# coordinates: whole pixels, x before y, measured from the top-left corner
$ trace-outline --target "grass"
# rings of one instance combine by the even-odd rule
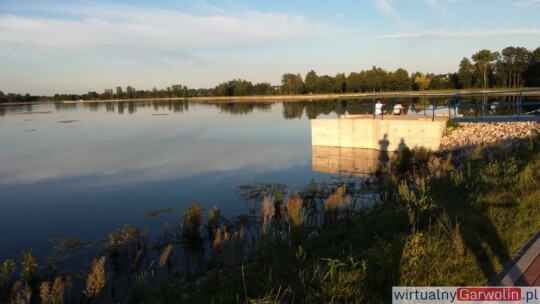
[[[215,282],[211,291],[197,292],[191,296],[190,303],[239,303],[256,299],[262,303],[342,303],[389,302],[391,286],[406,285],[454,286],[459,285],[481,286],[486,283],[533,233],[540,229],[540,141],[538,137],[531,143],[513,151],[483,151],[476,160],[471,160],[469,173],[449,171],[412,183],[401,182],[394,200],[387,200],[369,210],[355,212],[352,227],[339,223],[337,228],[323,230],[318,238],[303,242],[292,250],[286,245],[274,244],[273,256],[262,255],[260,260],[246,266],[243,275],[236,270],[230,270],[226,280]]]

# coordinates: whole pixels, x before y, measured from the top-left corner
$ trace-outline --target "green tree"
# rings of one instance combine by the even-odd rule
[[[430,81],[430,80],[427,75],[422,73],[419,73],[415,76],[414,81],[414,82],[417,86],[419,90],[423,91],[427,88],[429,87]]]
[[[214,95],[217,96],[232,96],[228,94],[231,92],[230,91],[229,88],[229,84],[226,82],[224,82],[215,87],[214,91]]]
[[[124,97],[124,93],[122,87],[118,86],[116,89],[116,91],[115,98],[118,99],[123,99]]]
[[[464,57],[461,61],[459,65],[458,75],[459,83],[459,88],[463,89],[467,89],[472,87],[473,85],[473,76],[474,66],[470,61],[468,58]]]
[[[301,94],[304,90],[304,83],[300,74],[285,73],[282,77],[282,88],[283,94]]]
[[[249,81],[239,79],[237,80],[233,80],[232,82],[235,89],[235,96],[246,96],[253,95],[253,84]]]
[[[305,88],[308,94],[319,93],[318,84],[318,77],[315,71],[311,70],[306,74],[304,82],[305,86]]]
[[[390,83],[390,78],[388,72],[379,67],[373,66],[371,70],[359,72],[362,80],[362,91],[387,91]]]
[[[335,77],[334,86],[334,92],[339,93],[344,93],[348,90],[347,89],[346,77],[344,73],[337,73]]]
[[[87,94],[87,99],[90,100],[95,100],[99,99],[99,94],[97,92],[93,91],[89,91]]]
[[[429,84],[429,89],[438,90],[452,89],[451,88],[451,84],[449,75],[431,75],[427,77],[430,79]]]
[[[356,93],[361,91],[361,81],[359,73],[353,72],[352,72],[347,76],[346,81],[346,83],[347,91]]]
[[[179,84],[175,84],[171,85],[171,93],[173,97],[185,97],[187,94],[187,87]]]
[[[101,94],[100,99],[107,100],[109,100],[113,98],[114,94],[112,89],[105,89],[103,93]]]
[[[125,98],[129,99],[133,99],[135,96],[135,90],[136,92],[135,88],[132,87],[128,85],[126,88],[125,97]]]
[[[399,68],[394,72],[389,75],[390,80],[390,84],[389,88],[392,90],[397,91],[406,91],[410,90],[410,85],[409,76],[408,72],[405,69]]]
[[[530,53],[529,65],[524,74],[525,85],[531,87],[539,87],[540,85],[540,47],[539,47]]]
[[[489,85],[488,78],[489,73],[490,73],[494,63],[499,57],[499,52],[492,52],[486,49],[483,49],[472,55],[472,59],[475,63],[475,67],[478,75],[481,75],[482,79],[482,87],[486,89]]]
[[[317,84],[317,89],[318,87],[317,93],[333,93],[334,91],[334,78],[328,75],[325,75],[318,77]]]
[[[273,90],[271,85],[269,83],[263,82],[265,83],[258,83],[253,86],[253,94],[256,95],[271,95],[273,94]]]
[[[497,73],[500,74],[499,78],[502,78],[504,82],[507,87],[519,87],[523,85],[523,74],[527,68],[529,63],[530,52],[526,48],[520,47],[508,47],[503,49],[501,58],[498,60],[496,65],[497,69]]]

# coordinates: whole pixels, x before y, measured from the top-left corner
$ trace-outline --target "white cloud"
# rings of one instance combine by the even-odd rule
[[[392,5],[392,1],[394,0],[376,0],[375,3],[376,7],[381,11],[386,14],[391,15],[397,15],[397,14]]]
[[[153,9],[145,10],[126,7],[72,7],[68,8],[57,8],[57,14],[71,15],[70,18],[41,18],[12,15],[0,15],[0,49],[17,50],[23,49],[54,52],[59,51],[66,51],[78,53],[92,53],[99,50],[109,50],[141,48],[149,50],[170,51],[182,51],[201,48],[227,46],[240,44],[265,43],[324,34],[324,29],[311,25],[303,17],[281,14],[263,13],[245,10],[235,14],[220,13],[216,11],[209,15],[195,15],[179,12]]]
[[[514,1],[513,6],[522,7],[539,6],[540,6],[540,0],[527,0],[525,1],[521,1],[515,2]]]
[[[540,35],[540,28],[517,28],[515,29],[507,29],[485,30],[461,31],[454,31],[438,30],[414,32],[410,32],[373,36],[364,36],[359,38],[370,39],[401,39],[424,38],[457,38],[482,37],[508,35]]]

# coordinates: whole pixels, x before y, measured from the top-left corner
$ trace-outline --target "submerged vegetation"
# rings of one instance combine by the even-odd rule
[[[157,215],[168,212],[172,211],[172,208],[159,208],[161,209],[152,210],[148,210],[140,212],[140,215],[144,217],[154,216]]]
[[[471,153],[464,166],[461,159],[458,167],[451,153],[442,155],[421,148],[405,149],[379,168],[373,177],[341,179],[335,184],[312,183],[287,195],[284,186],[277,184],[262,184],[238,187],[238,192],[253,208],[249,214],[227,219],[221,216],[219,207],[215,206],[208,211],[206,221],[202,203],[196,201],[182,215],[176,225],[166,225],[155,241],[137,227],[127,225],[109,234],[107,250],[87,264],[88,273],[83,276],[38,265],[36,257],[30,252],[24,252],[20,265],[14,260],[9,259],[0,264],[0,303],[96,303],[111,302],[136,303],[339,303],[389,302],[392,285],[483,285],[500,270],[502,266],[539,226],[540,218],[540,137],[536,136],[523,141],[517,146],[504,145],[478,148]],[[72,250],[83,242],[75,237],[69,237],[57,245],[62,250]]]

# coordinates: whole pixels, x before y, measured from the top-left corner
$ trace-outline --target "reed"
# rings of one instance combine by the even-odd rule
[[[52,285],[47,281],[42,282],[40,286],[39,291],[41,302],[41,304],[61,304],[65,301],[63,301],[66,285],[63,281],[61,277],[57,276],[54,280]]]
[[[36,271],[38,267],[38,263],[36,258],[32,252],[28,251],[29,252],[23,252],[23,259],[21,265],[22,269],[21,273],[21,277],[27,282],[31,283],[35,281],[36,277]]]
[[[292,196],[287,199],[286,207],[287,209],[287,221],[290,227],[297,228],[301,227],[304,222],[304,216],[302,208],[303,202],[299,195],[295,192]]]
[[[59,304],[63,303],[63,298],[67,288],[69,287],[69,280],[64,281],[60,276],[59,276],[54,279],[51,292],[52,296],[52,304]]]
[[[219,224],[220,214],[220,210],[218,206],[215,206],[210,209],[208,213],[207,234],[209,239],[212,240],[214,236],[215,230],[218,228]]]
[[[183,217],[182,222],[182,235],[192,241],[199,240],[201,239],[200,230],[201,225],[203,220],[203,207],[201,202],[194,202],[186,211]]]
[[[275,213],[275,205],[274,198],[271,196],[265,196],[265,197],[262,204],[262,212],[261,216],[262,224],[262,231],[263,235],[266,235],[270,227],[272,218],[274,217]]]
[[[117,230],[109,234],[109,248],[114,249],[121,250],[125,250],[129,251],[136,250],[136,244],[141,236],[139,228],[136,226],[124,225],[124,227]]]
[[[303,208],[303,202],[299,195],[295,192],[294,194],[287,199],[286,207],[287,211],[287,215],[286,219],[289,226],[289,246],[291,249],[301,243],[303,238],[303,226],[305,222],[306,217]]]
[[[174,245],[170,244],[166,246],[162,252],[159,259],[159,266],[161,269],[166,268],[164,267],[170,268],[170,256],[172,252],[173,248],[173,246]]]
[[[245,239],[245,231],[243,227],[233,232],[227,230],[227,226],[225,225],[217,229],[214,239],[212,242],[212,255],[214,267],[226,267],[235,262],[241,261],[244,255]]]
[[[324,226],[326,227],[330,226],[334,227],[337,225],[341,207],[342,207],[345,197],[345,192],[346,190],[344,185],[342,185],[337,188],[336,192],[330,195],[326,200],[323,207],[324,218]],[[352,199],[349,196],[347,199],[347,204],[348,204],[347,208],[351,208]]]
[[[115,271],[121,271],[132,270],[141,260],[143,252],[144,254],[143,245],[143,237],[138,227],[133,225],[124,225],[123,227],[109,234],[109,241],[108,245],[110,252],[111,262]]]
[[[51,297],[51,293],[50,289],[49,282],[45,281],[46,282],[42,282],[40,286],[40,294],[41,304],[52,304]]]
[[[105,267],[105,256],[101,257],[93,260],[92,262],[90,271],[87,278],[86,287],[84,290],[84,295],[89,298],[97,298],[101,293],[106,284]]]
[[[9,302],[11,304],[31,304],[32,294],[32,290],[30,286],[26,282],[24,287],[22,287],[21,281],[16,281],[13,286],[11,290]]]
[[[12,277],[16,270],[16,266],[15,261],[11,259],[6,259],[2,264],[1,270],[0,272],[2,285],[7,286],[8,286],[12,278]]]

